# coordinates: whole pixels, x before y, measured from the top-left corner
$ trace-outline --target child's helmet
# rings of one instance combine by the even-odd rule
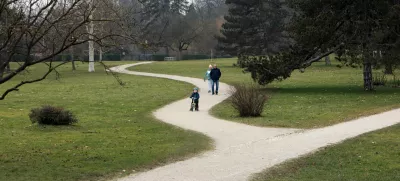
[[[198,90],[198,88],[196,87],[192,90]]]

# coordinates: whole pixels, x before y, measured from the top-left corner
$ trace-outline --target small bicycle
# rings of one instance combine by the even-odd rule
[[[193,97],[192,100],[190,109],[190,111],[194,111],[196,106],[196,102],[195,104]]]

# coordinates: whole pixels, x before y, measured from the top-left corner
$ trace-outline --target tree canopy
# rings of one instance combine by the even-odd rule
[[[251,51],[246,51],[240,52],[246,61],[245,70],[251,72],[253,79],[257,81],[261,84],[267,84],[275,80],[281,80],[290,77],[292,71],[298,69],[303,70],[321,58],[334,52],[338,55],[340,61],[345,65],[356,66],[363,65],[364,69],[364,88],[367,90],[372,90],[372,66],[378,66],[383,64],[390,65],[398,64],[398,60],[399,20],[400,21],[398,0],[340,0],[342,1],[330,0],[317,1],[311,0],[289,0],[285,3],[293,14],[285,28],[289,36],[289,41],[286,42],[289,48],[270,54],[263,52],[261,55],[255,56],[253,50],[258,50],[252,48],[263,43],[252,42]],[[253,30],[244,26],[238,26],[235,32],[245,32]],[[383,56],[374,56],[374,51],[380,51]],[[240,48],[249,47],[245,45],[239,45]],[[224,28],[230,24],[228,22]],[[266,44],[271,44],[271,42],[266,42]],[[251,18],[254,20],[259,18]]]
[[[282,7],[282,2],[278,0],[225,0],[229,8],[228,13],[225,17],[226,22],[222,25],[221,36],[216,38],[219,40],[219,48],[227,53],[240,56],[243,55],[258,55],[275,53],[279,51],[282,45],[286,45],[283,42],[284,20],[288,13]]]
[[[58,67],[67,62],[56,62],[55,57],[65,51],[72,47],[86,43],[90,41],[99,42],[106,39],[119,38],[123,36],[117,27],[121,27],[123,19],[113,18],[121,16],[120,14],[113,17],[109,14],[105,17],[96,18],[90,18],[97,8],[91,5],[85,0],[70,0],[60,1],[56,0],[40,1],[8,0],[0,1],[0,85],[10,80],[30,67],[40,63],[45,63],[48,67],[47,72],[44,72],[42,77],[35,79],[29,79],[7,89],[0,96],[1,101],[11,92],[18,91],[22,85],[37,82],[43,80]],[[94,21],[99,22],[105,22],[114,27],[103,33],[95,35],[86,31],[89,23]],[[11,61],[16,63],[14,70],[6,72],[4,71]],[[109,11],[109,13],[120,13],[114,9]],[[98,1],[97,2],[108,2],[110,1]],[[108,5],[108,9],[113,8]]]

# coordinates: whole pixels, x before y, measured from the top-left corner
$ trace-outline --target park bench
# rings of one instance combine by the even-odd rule
[[[174,57],[165,57],[164,60],[167,61],[175,61],[177,59]]]

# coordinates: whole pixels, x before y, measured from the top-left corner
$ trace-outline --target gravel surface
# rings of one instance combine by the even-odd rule
[[[170,75],[149,73],[130,71],[125,68],[143,64],[153,63],[151,62],[143,62],[139,63],[124,65],[111,68],[112,71],[128,74],[163,78],[176,80],[186,82],[200,88],[200,112],[189,112],[190,104],[191,100],[189,98],[177,101],[155,111],[154,114],[156,118],[162,121],[182,128],[199,132],[211,137],[215,142],[215,149],[189,159],[164,166],[142,173],[133,174],[124,178],[116,179],[119,181],[244,181],[249,179],[253,174],[275,165],[296,157],[313,152],[322,147],[337,143],[364,133],[376,130],[400,123],[400,109],[395,110],[323,128],[307,130],[272,128],[262,128],[223,120],[212,117],[208,112],[211,108],[229,97],[228,93],[231,87],[225,83],[220,83],[220,94],[214,96],[207,93],[207,83],[201,79]],[[189,95],[191,90],[187,90]]]

